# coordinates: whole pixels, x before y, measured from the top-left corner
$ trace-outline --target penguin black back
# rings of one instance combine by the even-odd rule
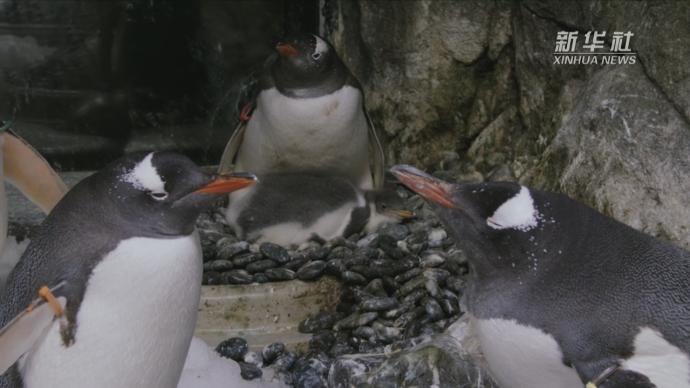
[[[0,327],[4,326],[33,300],[39,287],[65,282],[59,293],[67,299],[65,315],[68,323],[66,330],[61,332],[65,344],[73,343],[78,329],[76,318],[88,281],[95,266],[122,241],[134,237],[170,239],[191,234],[199,212],[215,201],[217,197],[198,193],[198,189],[212,182],[191,160],[179,154],[163,152],[159,153],[137,153],[126,156],[80,182],[62,199],[44,221],[9,277],[0,301]],[[17,373],[13,370],[10,377],[16,381]],[[8,381],[0,378],[0,386]]]
[[[396,166],[393,171],[403,183],[426,198],[462,248],[466,250],[473,270],[466,294],[468,309],[479,321],[509,320],[526,327],[535,328],[552,337],[559,346],[563,365],[574,367],[583,382],[590,381],[609,366],[618,365],[643,383],[639,386],[651,386],[648,377],[667,379],[667,375],[681,380],[665,380],[688,383],[688,376],[678,368],[687,368],[690,348],[690,253],[672,244],[651,237],[600,213],[564,195],[529,189],[514,183],[501,182],[452,184],[439,180],[408,166]],[[660,363],[642,361],[637,356],[652,348],[668,350],[662,357],[673,356]],[[677,370],[663,371],[654,366],[665,363]]]

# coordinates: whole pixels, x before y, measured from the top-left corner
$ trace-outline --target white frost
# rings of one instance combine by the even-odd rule
[[[536,227],[538,223],[538,213],[535,209],[533,199],[529,191],[526,187],[522,186],[519,192],[500,206],[497,209],[492,216],[487,219],[487,224],[494,229],[504,229],[511,228],[526,231]]]

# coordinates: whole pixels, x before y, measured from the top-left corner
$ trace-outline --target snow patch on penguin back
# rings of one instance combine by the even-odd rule
[[[131,170],[123,175],[122,174],[121,181],[132,184],[136,189],[144,191],[149,191],[153,193],[163,193],[168,194],[165,190],[165,183],[160,176],[152,162],[153,152],[152,152],[147,155]]]
[[[494,229],[506,229],[510,228],[522,231],[527,231],[537,226],[540,216],[538,212],[534,206],[534,202],[529,190],[525,186],[521,186],[520,191],[514,196],[498,207],[492,216],[487,219],[487,224]]]

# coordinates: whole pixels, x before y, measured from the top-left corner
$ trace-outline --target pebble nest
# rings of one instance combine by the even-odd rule
[[[313,241],[293,250],[270,243],[255,244],[239,240],[233,235],[220,210],[202,215],[198,223],[204,255],[203,285],[263,283],[294,280],[313,281],[323,276],[332,276],[344,284],[335,312],[321,312],[300,323],[299,331],[312,334],[307,350],[299,354],[285,349],[282,343],[268,345],[260,352],[250,352],[247,342],[241,338],[231,338],[221,343],[216,350],[223,356],[239,362],[244,379],[253,379],[262,376],[261,367],[272,366],[286,384],[297,387],[327,387],[330,367],[338,357],[347,354],[381,354],[414,346],[430,336],[442,332],[463,314],[459,303],[469,268],[464,253],[456,247],[435,216],[421,198],[401,188],[398,193],[405,199],[406,207],[416,213],[416,217],[403,224],[386,224],[372,234],[361,233],[328,242]]]

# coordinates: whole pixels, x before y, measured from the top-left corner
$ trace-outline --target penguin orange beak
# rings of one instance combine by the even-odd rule
[[[236,174],[220,175],[214,180],[202,187],[196,190],[195,193],[212,194],[220,194],[229,193],[255,184],[258,180],[255,175],[246,173],[234,173]]]
[[[292,56],[296,56],[300,53],[299,52],[293,45],[285,43],[279,43],[276,45],[276,49],[281,56],[292,57]]]
[[[397,165],[392,167],[390,171],[394,174],[399,181],[411,190],[426,199],[434,202],[448,208],[455,208],[457,207],[452,197],[452,185],[444,181],[434,177],[418,169],[408,165]]]
[[[415,217],[416,216],[414,212],[408,210],[400,209],[391,209],[386,211],[388,213],[392,216],[396,217],[402,220],[410,219]]]

